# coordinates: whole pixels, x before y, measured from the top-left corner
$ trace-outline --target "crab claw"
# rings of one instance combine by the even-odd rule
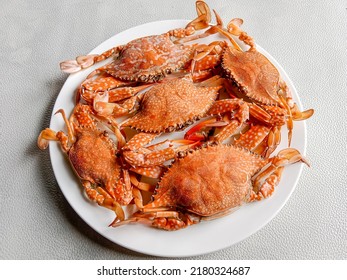
[[[197,141],[205,141],[206,139],[206,135],[201,131],[205,128],[220,127],[226,126],[228,123],[224,121],[218,121],[217,118],[211,118],[213,119],[208,119],[204,121],[203,121],[198,124],[194,126],[185,133],[184,139],[188,140]]]

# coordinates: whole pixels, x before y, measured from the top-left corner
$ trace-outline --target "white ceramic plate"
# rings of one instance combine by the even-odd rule
[[[91,202],[85,197],[81,186],[70,166],[58,143],[50,143],[50,150],[51,161],[56,178],[63,193],[69,203],[80,217],[91,227],[100,234],[111,241],[129,249],[149,255],[172,257],[183,257],[200,255],[216,251],[230,246],[248,237],[266,225],[279,212],[291,195],[299,179],[303,166],[302,164],[291,165],[285,169],[281,182],[273,196],[265,200],[248,204],[228,216],[214,220],[198,224],[179,231],[169,232],[152,228],[139,224],[132,224],[116,228],[108,227],[109,223],[114,220],[114,213]],[[149,23],[129,29],[105,41],[92,51],[93,54],[100,53],[114,46],[126,43],[133,39],[147,35],[160,34],[172,29],[185,26],[188,22],[181,19]],[[69,115],[73,108],[76,88],[95,67],[69,76],[60,93],[54,106],[53,113],[62,107]],[[306,139],[306,133],[305,122],[296,122],[293,133],[292,146],[298,149],[301,153],[305,155]],[[269,54],[259,47],[258,50],[268,57],[279,70],[292,92],[294,100],[301,110],[301,102],[292,82],[279,64]],[[52,115],[50,127],[55,130],[66,130],[60,115]],[[286,147],[287,131],[283,128],[282,143],[279,149]]]

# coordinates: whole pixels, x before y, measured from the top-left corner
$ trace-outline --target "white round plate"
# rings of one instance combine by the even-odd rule
[[[115,228],[107,227],[114,218],[114,213],[89,201],[85,196],[81,185],[61,149],[59,143],[50,143],[50,153],[53,169],[58,183],[68,202],[80,217],[92,228],[107,239],[128,249],[150,255],[168,257],[182,257],[193,256],[210,253],[230,246],[248,237],[266,225],[279,212],[291,195],[297,183],[303,168],[301,163],[286,167],[280,184],[272,197],[262,201],[247,204],[228,216],[214,220],[202,222],[178,231],[170,232],[153,228],[140,224],[131,224]],[[122,45],[136,38],[156,34],[160,34],[172,29],[185,26],[188,21],[184,20],[171,20],[167,21],[152,22],[129,29],[107,40],[94,49],[91,53],[98,54],[117,45]],[[63,108],[68,115],[72,112],[75,98],[75,91],[78,86],[93,69],[100,66],[100,64],[69,76],[61,90],[54,107],[50,127],[55,130],[67,130],[60,115],[53,115],[58,109]],[[305,155],[306,141],[306,132],[305,121],[295,123],[291,146],[297,149]],[[292,92],[294,101],[302,108],[298,95],[292,82],[279,64],[259,46],[258,50],[268,57],[273,64],[277,67]],[[283,128],[282,143],[278,149],[285,148],[287,144],[287,130]]]

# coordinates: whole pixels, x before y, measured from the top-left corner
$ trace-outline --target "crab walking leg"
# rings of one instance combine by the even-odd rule
[[[105,188],[112,198],[120,196],[117,194],[123,193],[127,193],[131,194],[132,188],[130,177],[128,170],[122,169],[122,175],[119,179],[110,181],[105,184]],[[127,197],[123,199],[122,198],[117,201],[123,205],[127,205],[129,202],[128,197]]]
[[[46,149],[48,147],[49,143],[49,141],[60,141],[63,149],[65,151],[69,150],[68,149],[68,139],[65,134],[65,137],[62,136],[61,139],[59,139],[56,132],[49,128],[45,128],[47,129],[42,130],[38,138],[37,142],[37,146],[42,150]]]
[[[294,104],[293,108],[291,108],[292,112],[293,119],[294,121],[298,121],[305,120],[309,118],[313,115],[314,111],[313,109],[309,109],[302,112],[299,110],[297,104]]]
[[[253,192],[254,192],[251,196],[252,200],[256,199],[258,200],[262,198],[266,198],[267,196],[271,195],[274,189],[279,183],[282,172],[283,167],[287,165],[293,164],[297,162],[302,162],[309,166],[309,164],[305,158],[301,155],[299,151],[293,148],[287,148],[280,151],[277,156],[269,159],[270,164],[266,169],[261,171],[253,177]]]
[[[198,53],[197,49],[196,48],[195,53],[190,66],[188,69],[188,71],[190,67],[191,75],[193,75],[197,71],[212,69],[220,63],[221,59],[221,53],[217,54],[211,54],[213,50],[217,47],[214,45],[209,46],[203,47],[205,48]]]
[[[106,91],[106,92],[96,95],[94,99],[93,106],[94,110],[96,111],[99,116],[108,117],[118,117],[126,115],[132,113],[135,109],[136,111],[136,105],[138,100],[138,96],[133,96],[126,100],[121,104],[115,103],[110,103],[109,100],[109,92]]]
[[[220,121],[216,118],[211,118],[213,119],[209,119],[205,120],[194,126],[185,133],[184,139],[188,140],[197,141],[206,141],[207,137],[207,133],[203,132],[202,130],[206,128],[211,129],[209,128],[216,127],[222,127],[228,125],[228,122],[224,121]]]
[[[181,43],[202,38],[208,36],[206,35],[202,35],[190,36],[195,33],[195,31],[204,29],[208,27],[209,27],[209,23],[211,22],[211,14],[209,6],[203,1],[196,1],[196,4],[197,18],[196,18],[190,22],[189,22],[185,28],[179,28],[168,31],[167,33],[171,36],[178,38],[185,38],[185,40],[180,39],[176,41]]]
[[[147,224],[153,227],[170,231],[182,229],[194,224],[200,222],[200,217],[196,217],[190,214],[183,214],[176,211],[166,210],[163,208],[156,208],[152,211],[144,212],[136,212],[133,216],[128,219],[119,222],[113,223],[109,226],[115,227],[122,226],[126,224],[132,223],[136,223],[141,222],[139,223]]]
[[[207,115],[221,115],[225,113],[230,112],[236,111],[232,119],[227,122],[225,120],[219,121],[215,118],[208,120],[204,121],[190,129],[185,135],[184,139],[198,140],[202,140],[206,137],[198,131],[206,127],[223,127],[219,133],[213,137],[213,140],[217,142],[222,142],[232,135],[239,133],[242,128],[244,124],[249,118],[249,108],[247,104],[243,101],[239,99],[225,99],[223,100],[219,100],[214,103],[207,113]]]
[[[191,225],[198,223],[201,220],[197,219],[192,219],[192,215],[184,214],[180,214],[179,217],[170,217],[168,214],[168,217],[162,216],[164,217],[157,217],[153,220],[152,225],[154,227],[170,231],[182,229]],[[168,212],[168,213],[172,214],[169,212]]]
[[[152,133],[137,133],[139,134],[134,135],[126,144],[123,148],[123,150],[137,150],[143,147],[147,144],[154,140],[157,136],[158,138],[158,134]]]
[[[54,114],[60,113],[62,116],[66,126],[67,126],[68,131],[68,135],[67,135],[63,132],[62,131],[56,132],[49,128],[42,130],[38,138],[37,143],[38,147],[42,150],[46,149],[48,146],[48,142],[52,140],[53,141],[57,141],[61,143],[62,148],[66,153],[69,149],[69,146],[73,144],[76,140],[73,130],[72,126],[68,120],[64,111],[64,110],[60,109]]]
[[[242,133],[238,139],[234,141],[234,145],[237,146],[242,147],[250,151],[255,151],[259,146],[265,139],[268,136],[270,132],[270,128],[260,125],[253,125],[244,133]],[[262,154],[263,150],[259,151],[258,149],[257,152],[258,153]]]
[[[267,123],[268,122],[271,120],[271,115],[264,110],[264,109],[257,105],[253,103],[249,103],[249,108],[250,114],[254,117],[259,120]]]
[[[115,220],[114,221],[118,222],[124,220],[125,216],[124,212],[120,204],[114,199],[104,190],[101,187],[93,188],[90,182],[88,181],[83,181],[82,184],[84,188],[86,193],[90,200],[96,202],[100,206],[107,208],[115,212],[116,216]]]
[[[151,192],[154,192],[155,188],[155,186],[147,183],[138,181],[135,175],[131,174],[130,177],[131,182],[133,186],[134,186],[140,190]]]
[[[243,23],[243,20],[239,18],[234,18],[228,23],[227,27],[227,31],[231,34],[239,37],[239,39],[249,46],[250,46],[250,50],[257,48],[252,37],[250,36],[240,28]],[[227,32],[226,34],[222,33],[227,36]],[[241,51],[240,47],[239,50]]]
[[[258,200],[258,201],[271,196],[274,192],[276,187],[279,184],[284,168],[283,166],[278,168],[270,175],[268,177],[263,183],[260,188],[257,192],[253,190],[251,192],[249,200],[250,202]]]
[[[166,143],[175,143],[182,144],[182,146],[175,148],[170,146],[161,150],[152,150],[150,145],[148,148],[142,147],[147,144],[158,135],[154,134],[144,133],[139,133],[134,136],[123,148],[123,154],[124,158],[131,166],[136,167],[140,166],[143,167],[148,167],[162,165],[166,161],[174,158],[178,152],[184,151],[197,145],[197,142],[188,140],[167,140],[157,144],[155,144],[155,148]]]
[[[117,102],[133,96],[150,86],[150,84],[135,86],[133,82],[123,82],[118,80],[111,76],[107,77],[97,78],[92,81],[88,81],[89,79],[82,83],[78,91],[78,93],[85,101],[89,103],[93,103],[94,98],[99,94],[103,92],[108,92],[109,98],[108,102]]]
[[[143,200],[142,195],[140,190],[136,188],[134,188],[133,187],[132,192],[134,199],[135,205],[136,205],[138,209],[143,209]]]
[[[105,51],[105,52],[99,55],[85,55],[79,56],[74,60],[67,60],[60,63],[60,69],[64,72],[69,74],[74,73],[91,66],[98,62],[105,60],[110,57],[113,56],[118,55],[123,48],[125,46],[118,46]]]
[[[126,45],[120,45],[107,50],[101,54],[97,55],[94,54],[90,55],[82,55],[73,60],[67,60],[60,63],[60,67],[63,72],[68,73],[74,73],[91,66],[112,56],[118,56],[123,49],[124,49]],[[195,33],[196,30],[207,28],[211,19],[210,9],[204,1],[197,1],[196,6],[198,17],[190,22],[184,29],[177,29],[166,32],[171,36],[178,37],[183,37],[188,36]]]
[[[158,178],[163,174],[164,170],[164,168],[160,166],[142,167],[138,166],[136,167],[132,167],[130,170],[140,175],[142,175],[151,178]]]
[[[252,125],[248,130],[243,133],[241,133],[239,138],[234,141],[234,145],[245,148],[257,154],[261,155],[267,159],[271,154],[277,148],[280,143],[281,139],[281,135],[280,131],[281,127],[276,126],[271,128],[266,126],[260,125]]]
[[[209,23],[211,20],[211,14],[210,9],[207,4],[203,1],[197,1],[196,3],[197,5],[198,17],[187,25],[186,30],[190,30],[193,27],[194,32],[192,32],[189,34],[184,34],[184,36],[180,37],[184,39],[179,39],[175,42],[184,43],[189,42],[195,40],[204,38],[216,33],[220,31],[219,30],[223,29],[223,23],[221,18],[215,10],[212,11],[214,12],[216,19],[216,25],[210,25]],[[195,31],[195,30],[199,30],[207,28],[208,26],[209,28],[202,33],[194,35]],[[193,35],[191,36],[185,37],[187,36],[186,35]]]
[[[267,147],[265,151],[264,157],[267,158],[273,153],[280,143],[281,141],[281,127],[274,126],[271,130],[270,130],[267,141]]]
[[[208,114],[213,115],[222,114],[228,112],[236,111],[229,123],[229,124],[224,127],[218,134],[213,137],[213,140],[217,142],[222,142],[232,135],[233,135],[239,131],[244,123],[249,119],[249,109],[248,105],[244,102],[238,99],[227,99],[225,100],[220,100],[214,103],[213,107],[209,110]]]

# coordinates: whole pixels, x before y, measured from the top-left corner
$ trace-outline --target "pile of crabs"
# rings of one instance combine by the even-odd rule
[[[114,227],[134,222],[145,222],[155,227],[167,230],[177,230],[201,221],[223,216],[245,203],[269,197],[279,183],[284,166],[298,162],[307,162],[298,150],[290,147],[294,122],[307,119],[314,113],[312,109],[301,112],[293,100],[289,89],[276,68],[264,55],[257,51],[256,45],[251,37],[241,29],[242,19],[232,19],[225,28],[219,15],[214,11],[216,23],[211,25],[211,12],[205,1],[196,1],[197,17],[184,28],[171,30],[164,34],[138,38],[124,45],[117,46],[99,55],[80,56],[75,59],[62,62],[60,66],[63,72],[74,73],[106,59],[112,60],[90,73],[77,90],[76,104],[71,116],[67,117],[63,109],[59,110],[65,122],[67,133],[46,128],[39,134],[38,147],[46,149],[50,140],[60,142],[62,149],[66,154],[89,199],[115,212],[116,217],[110,225]],[[281,141],[281,129],[284,125],[288,131],[288,147],[272,155]],[[197,43],[201,39],[218,33],[219,39],[208,44]],[[137,210],[126,216],[124,210],[127,205],[135,205]],[[151,198],[148,202],[142,198],[149,194]],[[181,132],[181,138],[177,139],[177,132]]]

